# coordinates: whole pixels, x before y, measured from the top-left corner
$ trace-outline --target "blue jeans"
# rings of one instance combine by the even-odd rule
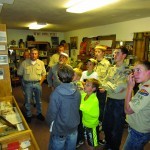
[[[42,113],[42,107],[41,105],[42,101],[41,103],[42,88],[39,82],[35,83],[30,83],[24,84],[25,98],[25,106],[27,113],[26,111],[26,115],[27,117],[31,117],[32,116],[31,107],[31,100],[33,96],[33,92],[35,96],[36,105],[37,113],[37,115],[41,113]]]
[[[148,143],[149,140],[150,142],[150,133],[141,133],[137,131],[132,128],[129,127],[128,130],[128,135],[126,141],[124,145],[123,150],[143,150],[146,143]]]
[[[77,131],[74,132],[65,136],[53,135],[50,136],[50,139],[49,146],[48,150],[75,150],[76,148],[77,135]]]
[[[25,84],[23,79],[21,79],[21,85],[23,92],[24,98],[25,96]],[[31,99],[34,105],[36,102],[34,93],[33,93],[32,97],[33,98]]]
[[[103,128],[105,135],[106,144],[106,148],[109,148],[113,150],[119,150],[119,149],[121,142],[124,126],[125,121],[124,104],[124,100],[119,100],[108,98],[106,103],[104,115],[103,124]]]

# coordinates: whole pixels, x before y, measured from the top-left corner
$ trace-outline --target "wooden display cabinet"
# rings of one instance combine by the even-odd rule
[[[20,117],[22,121],[23,122],[21,122],[17,124],[14,125],[18,128],[17,129],[12,131],[13,132],[8,133],[6,130],[6,134],[4,131],[4,136],[2,136],[2,133],[0,129],[0,141],[1,147],[3,150],[8,149],[8,145],[12,144],[18,142],[16,143],[22,144],[20,143],[28,141],[30,144],[30,145],[26,147],[30,150],[39,150],[39,146],[38,146],[34,137],[31,130],[30,129],[28,125],[25,120],[25,119],[20,110],[17,103],[16,102],[15,98],[12,96],[8,96],[4,97],[0,97],[0,104],[4,102],[4,103],[10,102],[8,103],[12,104],[13,108],[16,108],[17,112],[18,112]],[[19,131],[19,127],[18,124],[20,124],[24,127]],[[19,147],[19,150],[23,149],[20,147]]]

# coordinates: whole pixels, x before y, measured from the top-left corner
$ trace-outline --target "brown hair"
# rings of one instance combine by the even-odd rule
[[[140,64],[144,66],[146,66],[144,67],[148,70],[150,70],[150,62],[148,61],[142,60],[144,61],[136,61],[134,65]]]
[[[94,88],[94,86],[96,90],[93,92],[95,92],[99,89],[99,85],[100,85],[98,80],[94,78],[90,78],[85,81],[88,82],[92,83],[92,87]]]

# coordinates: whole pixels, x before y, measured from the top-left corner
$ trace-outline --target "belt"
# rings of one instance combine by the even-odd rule
[[[119,101],[124,101],[126,99],[116,99],[108,97],[107,98],[108,100]]]
[[[22,81],[26,84],[30,83],[35,84],[41,82],[39,81],[24,81],[26,80]]]

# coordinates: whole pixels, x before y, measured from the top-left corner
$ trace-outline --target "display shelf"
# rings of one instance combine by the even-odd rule
[[[26,49],[27,51],[27,48],[18,48],[14,47],[16,48],[10,47],[12,48],[8,48],[9,60],[9,64],[10,68],[16,69],[15,68],[17,69],[19,67],[19,63],[23,58],[23,54]]]

